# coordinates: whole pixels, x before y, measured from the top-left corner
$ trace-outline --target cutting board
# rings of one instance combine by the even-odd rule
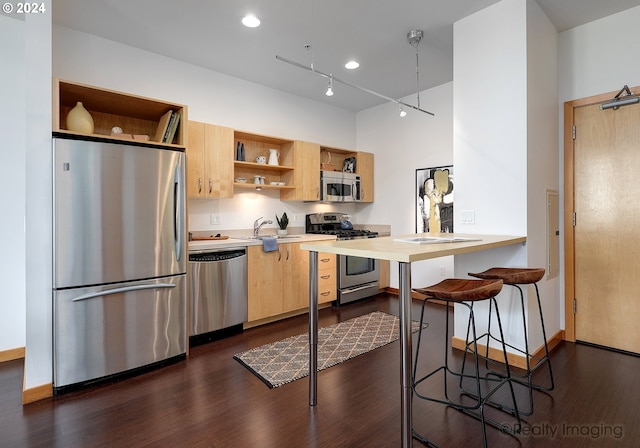
[[[196,241],[215,240],[225,240],[229,238],[229,236],[215,236],[211,235],[213,236],[206,236],[192,237],[192,241]]]

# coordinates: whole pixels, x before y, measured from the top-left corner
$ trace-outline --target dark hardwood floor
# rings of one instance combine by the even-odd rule
[[[123,381],[107,384],[22,406],[23,361],[0,363],[0,447],[214,447],[218,448],[359,447],[398,447],[400,440],[399,341],[319,372],[319,404],[312,408],[308,406],[308,378],[272,390],[231,357],[247,349],[307,331],[307,316],[298,317],[248,330],[241,334],[194,348],[186,361]],[[640,447],[640,380],[640,358],[586,346],[563,342],[551,353],[557,388],[549,394],[535,392],[535,413],[525,419],[523,434],[513,437],[493,428],[488,429],[489,446],[501,447]],[[481,432],[479,422],[452,409],[414,399],[414,419],[416,428],[442,447],[481,447]],[[374,299],[338,309],[325,309],[320,312],[320,325],[325,326],[376,310],[398,315],[396,298],[381,295]],[[441,323],[442,307],[433,306],[423,341],[433,353],[442,354],[443,328]],[[513,418],[493,410],[494,416],[509,425]],[[415,302],[413,317],[418,318],[418,306]],[[414,440],[414,447],[423,447],[420,442]]]

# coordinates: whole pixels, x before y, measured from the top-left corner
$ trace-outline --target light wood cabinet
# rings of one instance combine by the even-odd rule
[[[54,78],[52,94],[52,132],[59,134],[97,137],[120,142],[124,140],[135,141],[139,144],[145,144],[184,148],[187,141],[186,123],[188,118],[186,106],[124,93]],[[94,132],[90,134],[69,130],[66,126],[67,113],[76,106],[80,101],[92,117],[94,124]],[[180,116],[174,137],[171,142],[154,141],[161,119],[170,111],[174,111]],[[123,133],[119,135],[111,135],[113,127],[118,127],[122,129]],[[138,136],[135,140],[132,135]],[[144,139],[145,135],[149,140]]]
[[[282,256],[282,249],[280,246],[278,251],[270,252],[264,252],[261,246],[250,246],[248,249],[247,263],[248,285],[248,321],[250,322],[283,313],[284,307],[282,289],[282,266],[280,263]]]
[[[365,152],[356,152],[356,173],[360,175],[361,187],[361,202],[373,202],[374,198],[374,177],[373,154]]]
[[[336,277],[337,273],[336,266],[336,255],[327,253],[318,252],[318,304],[331,302],[337,300],[337,282]],[[299,308],[303,308],[308,307],[309,291],[309,251],[301,251],[303,254],[303,262],[301,268],[300,277],[301,281],[298,295],[301,297]]]
[[[264,252],[262,246],[248,246],[248,322],[268,318],[298,310],[308,308],[309,286],[309,252],[300,249],[300,243],[278,243],[278,251],[270,252]],[[318,291],[319,303],[325,303],[336,300],[336,270],[335,255],[331,254],[319,253],[318,268]]]
[[[320,199],[320,145],[313,143],[302,141],[295,141],[293,151],[293,183],[297,188],[287,191],[282,191],[280,196],[282,200],[289,201],[314,201]]]
[[[187,157],[187,197],[204,198],[229,198],[233,196],[233,130],[229,128],[200,122],[188,121],[188,142],[186,151]]]

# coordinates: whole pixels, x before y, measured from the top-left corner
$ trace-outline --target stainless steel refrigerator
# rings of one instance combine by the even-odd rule
[[[133,144],[54,138],[53,149],[54,172],[53,269],[53,377],[54,393],[59,394],[77,386],[159,363],[184,358],[186,351],[186,289],[185,194],[184,186],[185,157],[183,152]]]

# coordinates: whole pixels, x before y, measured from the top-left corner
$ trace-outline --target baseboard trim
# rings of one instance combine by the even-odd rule
[[[425,300],[426,296],[417,292],[412,290],[411,294],[411,298],[413,299],[422,301]],[[386,287],[383,291],[389,294],[394,295],[399,297],[399,288]],[[432,299],[429,303],[435,303],[446,306],[447,302]],[[452,308],[454,304],[450,302],[449,304]]]
[[[25,357],[25,347],[20,347],[18,348],[10,349],[8,350],[0,351],[0,362],[10,361],[18,359],[21,359]]]
[[[309,310],[308,308],[304,308],[269,317],[243,323],[243,329],[245,330],[267,324],[286,319],[292,317],[304,314],[308,314]],[[326,308],[331,307],[331,302],[326,303],[322,303],[317,306],[319,310]]]
[[[22,400],[22,404],[24,405],[45,399],[53,396],[53,388],[52,383],[42,385],[27,389],[23,387]]]
[[[520,354],[507,352],[507,359],[510,365],[522,369],[526,369],[526,357]],[[550,353],[564,338],[564,330],[560,330],[550,338],[547,343]],[[488,358],[499,363],[504,363],[504,356],[502,350],[490,346]],[[464,351],[466,343],[466,341],[457,337],[452,337],[451,343],[453,348]],[[541,345],[532,355],[539,359],[544,356],[544,345]],[[483,354],[486,350],[486,345],[478,344],[478,350]],[[537,363],[536,359],[531,359],[531,367],[534,367]]]

